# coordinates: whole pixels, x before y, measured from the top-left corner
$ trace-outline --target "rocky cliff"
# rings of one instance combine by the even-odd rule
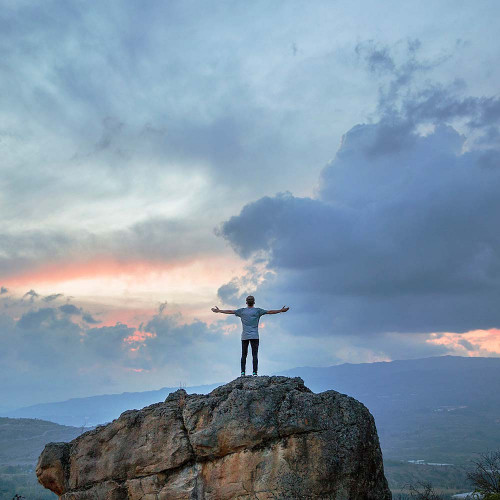
[[[381,451],[373,418],[364,405],[350,397],[330,390],[316,395],[306,387],[301,378],[263,377],[239,378],[204,395],[188,395],[183,389],[170,394],[165,401],[137,410],[126,411],[117,420],[83,434],[69,443],[49,443],[39,457],[36,473],[41,484],[66,500],[104,499],[108,500],[253,499],[390,499],[391,495],[384,475]]]

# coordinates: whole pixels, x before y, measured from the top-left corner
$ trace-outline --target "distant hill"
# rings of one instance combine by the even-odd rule
[[[179,387],[167,387],[157,390],[138,392],[127,392],[119,394],[103,395],[81,398],[75,398],[60,402],[39,404],[21,408],[4,414],[12,418],[34,418],[47,420],[61,424],[79,427],[84,426],[93,426],[111,421],[119,416],[123,412],[130,409],[140,409],[151,404],[164,400],[172,392],[176,391]],[[186,387],[185,390],[189,393],[208,393],[220,384]]]
[[[74,427],[64,426],[52,422],[41,420],[20,418],[22,419],[6,418],[0,418],[0,465],[30,465],[35,464],[46,443],[52,441],[68,441],[73,439],[82,433],[82,429]]]
[[[421,359],[361,364],[346,364],[322,368],[301,367],[279,373],[288,376],[300,376],[314,392],[332,389],[351,395],[365,404],[375,417],[383,452],[386,459],[423,460],[427,462],[462,463],[468,460],[472,454],[500,448],[500,358],[472,358],[445,356]]]
[[[360,364],[345,364],[322,368],[300,367],[278,373],[282,375],[302,377],[309,388],[316,392],[332,389],[352,396],[364,403],[374,415],[385,459],[400,460],[423,460],[427,462],[452,463],[463,463],[476,453],[500,447],[500,358],[471,358],[444,356],[420,359]],[[117,394],[74,399],[57,403],[38,404],[8,413],[10,417],[33,417],[78,427],[84,425],[90,426],[111,421],[127,409],[140,409],[150,404],[164,400],[168,394],[178,388],[168,387],[153,391]],[[219,384],[185,388],[188,393],[208,393]]]

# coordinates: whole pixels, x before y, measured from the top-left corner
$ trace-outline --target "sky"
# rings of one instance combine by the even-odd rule
[[[444,355],[500,356],[500,127],[498,4],[497,0],[421,2],[253,1],[112,1],[106,2],[1,0],[0,19],[0,378],[2,382],[0,412],[32,404],[100,394],[225,382],[239,376],[240,318],[211,313],[212,306],[230,309],[244,307],[247,294],[254,294],[258,308],[273,309],[290,306],[288,313],[261,318],[260,374],[272,373],[298,366],[320,366]]]

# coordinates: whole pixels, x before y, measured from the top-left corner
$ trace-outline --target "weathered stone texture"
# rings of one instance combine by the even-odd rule
[[[305,387],[302,379],[272,376],[239,378],[205,395],[188,395],[183,389],[170,394],[165,402],[125,412],[113,422],[85,433],[69,443],[49,443],[40,456],[36,471],[40,483],[61,496],[61,500],[133,500],[328,499],[349,500],[390,499],[391,495],[384,476],[382,458],[373,417],[361,403],[345,395],[332,391],[315,394]]]

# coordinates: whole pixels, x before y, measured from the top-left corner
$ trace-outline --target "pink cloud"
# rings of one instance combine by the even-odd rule
[[[425,342],[436,345],[442,345],[448,347],[459,355],[468,356],[500,356],[500,329],[491,329],[487,330],[473,330],[463,333],[446,332],[442,333],[432,333]]]

